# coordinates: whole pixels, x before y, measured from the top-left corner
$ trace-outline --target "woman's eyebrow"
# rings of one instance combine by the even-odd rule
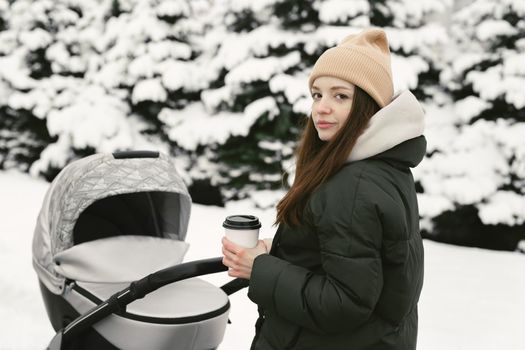
[[[333,91],[334,90],[342,89],[346,90],[351,91],[351,88],[343,86],[334,86],[329,89]]]
[[[350,91],[352,90],[348,87],[342,86],[334,86],[330,88],[331,91],[335,90],[342,89]],[[312,86],[312,90],[319,90],[321,89],[316,86]]]

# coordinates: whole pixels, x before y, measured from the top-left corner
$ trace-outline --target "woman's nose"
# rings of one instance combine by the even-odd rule
[[[316,112],[319,114],[327,114],[331,112],[331,108],[328,102],[323,99],[322,99],[320,100],[319,100],[316,106]]]

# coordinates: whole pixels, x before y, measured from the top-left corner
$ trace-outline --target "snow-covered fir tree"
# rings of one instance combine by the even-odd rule
[[[195,20],[188,20],[195,10],[202,7],[202,2],[194,1],[191,8],[186,1],[85,0],[77,1],[20,0],[12,3],[6,10],[7,25],[0,40],[5,55],[1,57],[0,80],[8,91],[2,107],[13,112],[15,118],[21,119],[28,113],[33,119],[42,120],[49,134],[47,146],[30,168],[33,173],[52,178],[66,163],[77,157],[97,152],[110,152],[121,149],[158,149],[167,153],[177,153],[177,145],[170,145],[157,118],[164,107],[179,108],[190,101],[199,99],[200,84],[199,69],[193,67],[192,61],[198,53],[189,42],[188,33],[201,32],[202,26]]]
[[[390,41],[395,92],[410,88],[423,104],[427,115],[428,156],[415,171],[423,229],[426,236],[462,243],[461,239],[471,240],[473,231],[483,231],[487,238],[503,229],[511,235],[507,250],[523,235],[525,220],[525,182],[524,107],[525,3],[519,0],[355,0],[263,0],[259,1],[239,0],[0,0],[0,169],[15,167],[50,179],[71,160],[93,153],[130,149],[154,149],[173,155],[197,203],[221,204],[226,200],[247,198],[263,208],[274,205],[293,180],[294,151],[300,128],[310,113],[311,98],[306,84],[309,71],[321,53],[348,35],[371,25],[384,28]],[[489,239],[487,245],[498,245]]]
[[[503,249],[515,249],[519,240],[525,238],[525,95],[523,88],[525,84],[525,2],[509,0],[478,1],[466,2],[451,15],[446,22],[451,40],[450,44],[442,48],[438,57],[444,65],[434,97],[435,104],[427,107],[427,130],[429,141],[429,156],[416,170],[423,192],[419,197],[424,230],[431,237],[449,242]]]
[[[261,206],[273,205],[282,194],[283,182],[287,185],[293,180],[294,160],[293,152],[300,128],[309,114],[311,101],[307,85],[308,74],[317,57],[326,49],[335,45],[347,35],[369,26],[380,26],[386,29],[392,48],[396,90],[410,88],[423,98],[431,94],[425,88],[437,83],[439,76],[431,58],[437,45],[446,41],[444,28],[435,19],[449,7],[451,2],[417,1],[344,1],[340,0],[306,1],[267,0],[258,2],[221,0],[214,2],[215,19],[202,42],[206,44],[202,57],[208,55],[210,69],[214,69],[217,77],[201,95],[201,101],[187,107],[189,119],[178,112],[162,119],[172,126],[171,138],[188,149],[196,150],[201,146],[206,148],[192,170],[197,176],[208,177],[213,184],[220,187],[225,199],[251,198]],[[208,128],[198,127],[208,123]]]
[[[19,108],[11,108],[8,103],[9,98],[14,88],[24,88],[24,84],[17,79],[18,70],[13,65],[13,58],[9,57],[16,44],[16,35],[10,30],[9,11],[9,2],[0,0],[0,169],[16,168],[23,171],[27,171],[32,163],[39,159],[41,151],[53,140],[48,133],[45,122],[23,107]],[[31,54],[26,56],[29,65],[33,65],[40,53],[35,49]],[[36,78],[39,74],[36,66],[33,74]],[[46,67],[41,67],[40,71],[44,71]],[[6,76],[13,79],[5,79]]]

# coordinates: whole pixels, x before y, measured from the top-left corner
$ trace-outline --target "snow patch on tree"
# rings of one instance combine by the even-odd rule
[[[458,116],[460,122],[464,123],[468,123],[471,119],[475,117],[485,110],[491,107],[491,103],[488,102],[478,97],[474,96],[468,96],[463,99],[456,102],[454,106],[454,114]]]
[[[484,224],[489,225],[505,224],[511,226],[523,224],[525,221],[523,214],[525,211],[525,196],[509,191],[498,191],[487,202],[480,205],[479,210],[479,215]]]
[[[195,103],[182,110],[173,110],[165,109],[160,112],[159,119],[165,123],[169,129],[168,137],[186,150],[196,150],[198,145],[224,144],[231,136],[246,136],[252,126],[262,114],[267,113],[271,119],[280,113],[273,97],[266,97],[255,101],[247,106],[244,113],[236,113],[222,112],[212,115],[208,114],[202,103]]]
[[[247,60],[233,69],[226,75],[225,80],[226,84],[247,84],[256,81],[268,81],[270,77],[276,74],[287,70],[287,69],[300,63],[300,54],[297,52],[292,52],[281,58],[274,57],[262,58],[263,59],[254,58]]]
[[[133,87],[132,100],[133,104],[137,104],[144,101],[165,102],[168,96],[166,91],[162,85],[160,79],[151,79],[147,80],[143,80],[136,84],[134,88]]]
[[[368,2],[364,0],[352,1],[352,2],[341,0],[329,0],[320,3],[318,11],[319,11],[319,18],[322,22],[327,24],[336,23],[341,23],[345,21],[356,17],[359,15],[367,14],[370,10],[370,6]]]

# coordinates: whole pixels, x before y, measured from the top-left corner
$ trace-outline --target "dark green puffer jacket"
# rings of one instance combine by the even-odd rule
[[[423,282],[423,247],[419,229],[419,216],[414,182],[410,169],[420,163],[425,154],[426,141],[423,135],[405,141],[387,150],[371,157],[348,163],[313,194],[307,205],[304,225],[296,228],[280,225],[274,239],[270,254],[259,255],[255,260],[249,286],[248,297],[259,306],[260,317],[256,324],[257,332],[252,345],[255,350],[307,349],[318,350],[416,350],[417,328],[417,305]]]

